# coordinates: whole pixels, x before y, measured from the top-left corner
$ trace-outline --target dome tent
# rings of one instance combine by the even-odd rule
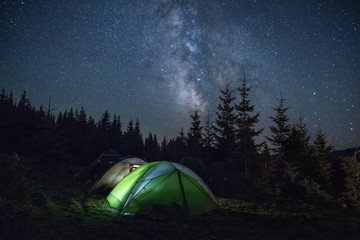
[[[140,167],[126,175],[111,192],[108,196],[107,199],[111,207],[115,208],[123,214],[128,213],[150,213],[163,214],[167,216],[178,218],[186,218],[191,217],[205,213],[217,208],[216,200],[210,189],[206,185],[201,178],[188,168],[180,164],[164,161],[159,162],[154,162],[146,164]]]
[[[122,160],[123,159],[121,155],[115,150],[111,149],[107,149],[109,150],[106,150],[97,157],[96,160],[91,163],[87,168],[76,174],[73,178],[75,180],[81,182],[85,182],[92,183],[106,172],[113,164],[118,162]]]
[[[122,178],[135,169],[140,166],[145,164],[147,163],[143,160],[139,158],[133,157],[124,157],[120,162],[114,163],[111,166],[94,184],[88,194],[95,193],[103,194],[107,195],[121,180]]]

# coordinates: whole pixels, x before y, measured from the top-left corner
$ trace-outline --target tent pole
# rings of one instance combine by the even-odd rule
[[[176,170],[178,174],[178,177],[179,181],[182,194],[184,202],[184,204],[187,210],[189,210],[187,202],[185,195],[185,194],[181,178],[181,173],[177,168]]]

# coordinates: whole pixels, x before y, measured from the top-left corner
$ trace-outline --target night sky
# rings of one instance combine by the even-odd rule
[[[31,103],[37,107],[41,104],[46,105],[50,95],[55,112],[84,107],[88,114],[98,120],[105,110],[121,115],[124,130],[130,119],[139,120],[144,137],[151,131],[159,136],[160,141],[163,136],[170,138],[177,136],[182,126],[186,132],[190,122],[189,115],[194,109],[199,109],[204,117],[208,112],[214,121],[219,91],[224,85],[225,79],[234,87],[239,86],[239,80],[244,70],[252,88],[250,98],[261,118],[257,128],[264,127],[265,131],[258,141],[262,140],[269,132],[268,127],[273,124],[269,117],[274,115],[273,108],[277,106],[281,90],[285,99],[291,124],[296,123],[301,113],[307,123],[309,131],[313,138],[319,126],[326,133],[329,144],[335,144],[336,150],[360,145],[360,1],[242,1],[238,0],[230,1],[169,1],[165,0],[91,1],[72,0],[60,1],[25,1],[0,1],[0,88],[4,87],[7,93],[13,91],[15,99],[19,100],[22,91],[26,90]]]

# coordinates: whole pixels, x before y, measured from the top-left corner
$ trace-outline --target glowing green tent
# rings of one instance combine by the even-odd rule
[[[217,206],[216,200],[210,189],[206,185],[201,178],[188,168],[180,164],[164,161],[159,162],[154,162],[146,164],[127,174],[110,193],[107,198],[110,206],[117,209],[122,213],[146,213],[163,214],[172,217],[190,217],[203,214],[216,208]]]

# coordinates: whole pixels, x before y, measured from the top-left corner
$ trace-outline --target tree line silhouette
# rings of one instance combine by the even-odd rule
[[[190,126],[187,133],[182,127],[178,136],[171,139],[164,138],[159,142],[156,134],[150,133],[144,139],[141,132],[139,120],[130,120],[124,131],[120,116],[105,111],[97,122],[93,117],[88,116],[84,108],[67,110],[54,115],[51,108],[50,99],[48,108],[41,106],[37,109],[32,106],[24,90],[19,101],[15,102],[12,92],[8,95],[3,87],[0,96],[0,152],[6,154],[17,153],[35,158],[45,162],[52,162],[81,165],[88,165],[104,150],[110,148],[117,150],[120,154],[141,157],[148,161],[168,160],[178,162],[185,158],[200,160],[207,166],[217,161],[225,162],[229,167],[243,174],[254,183],[272,195],[288,196],[306,199],[318,203],[333,201],[340,201],[356,206],[360,201],[360,190],[357,177],[360,172],[359,162],[351,158],[340,159],[332,154],[332,147],[327,144],[325,134],[319,129],[312,142],[304,119],[301,115],[296,123],[290,126],[287,114],[286,99],[281,95],[272,117],[271,135],[266,137],[270,146],[266,142],[256,143],[255,139],[264,130],[256,128],[261,113],[255,113],[255,105],[251,104],[249,96],[251,89],[244,73],[240,86],[233,90],[228,82],[219,92],[219,101],[214,122],[207,114],[203,124],[198,110],[192,111]]]

